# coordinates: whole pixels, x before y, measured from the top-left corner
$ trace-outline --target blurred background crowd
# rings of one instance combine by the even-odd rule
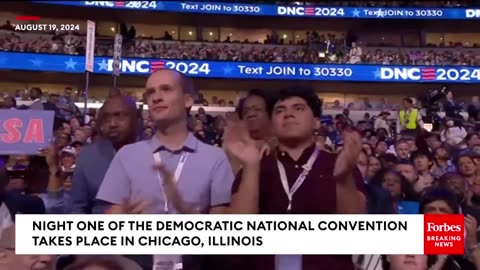
[[[439,46],[432,44],[425,44],[426,48],[408,48],[396,47],[383,37],[375,44],[365,44],[346,39],[345,34],[337,36],[333,33],[318,31],[305,32],[304,39],[286,40],[287,34],[281,35],[275,31],[268,35],[261,41],[237,40],[228,36],[223,40],[202,40],[198,37],[196,41],[176,39],[167,31],[161,36],[154,37],[136,36],[136,31],[133,25],[127,30],[126,24],[122,26],[129,38],[125,44],[122,56],[130,57],[194,60],[256,62],[297,63],[363,64],[402,65],[440,65],[471,66],[478,65],[480,58],[479,44],[459,41],[441,42]],[[14,31],[14,27],[9,21],[0,28],[0,50],[7,51],[79,55],[85,55],[85,37],[78,32],[50,33],[43,34]],[[100,56],[113,56],[112,38],[103,37],[96,46],[96,54]]]

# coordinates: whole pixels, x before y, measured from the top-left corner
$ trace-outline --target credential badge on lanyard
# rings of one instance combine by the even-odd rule
[[[288,181],[285,168],[281,162],[277,159],[277,165],[279,170],[280,178],[284,191],[287,196],[289,202],[288,203],[287,212],[291,212],[293,196],[295,193],[303,183],[311,170],[315,161],[317,158],[319,153],[319,149],[315,147],[315,149],[308,160],[307,163],[302,166],[303,170],[296,180],[291,189],[289,187]]]
[[[180,260],[181,260],[181,255],[154,255],[153,257],[154,261],[153,270],[182,270],[183,268],[183,264]]]
[[[174,178],[173,180],[175,185],[177,183],[181,174],[189,154],[188,152],[182,152],[181,156],[174,173]],[[168,200],[165,190],[163,186],[164,182],[160,172],[157,172],[157,176],[160,186],[162,189],[163,196],[164,200],[164,213],[169,213]],[[162,162],[161,157],[159,152],[155,152],[153,155],[154,160],[155,164],[162,164]]]
[[[410,124],[410,115],[411,111],[408,111],[408,113],[405,109],[405,124],[406,126]]]

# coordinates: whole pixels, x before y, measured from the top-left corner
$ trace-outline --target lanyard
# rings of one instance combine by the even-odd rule
[[[277,165],[279,170],[280,178],[284,191],[287,196],[289,202],[288,204],[287,211],[290,212],[292,207],[292,202],[293,196],[298,189],[303,183],[311,170],[314,163],[317,158],[319,153],[319,149],[315,147],[315,149],[308,160],[307,163],[302,166],[303,170],[296,180],[291,189],[289,189],[289,186],[284,165],[277,159]]]
[[[411,110],[409,111],[405,110],[405,119],[406,125],[408,125],[410,121],[410,116]]]
[[[175,184],[177,183],[182,172],[184,166],[188,157],[189,152],[183,152],[178,163],[174,173],[174,178],[173,180]],[[164,199],[164,213],[168,213],[169,210],[168,205],[168,200],[167,196],[163,187],[163,180],[160,174],[160,172],[157,172],[157,175],[159,183],[162,188],[162,191]],[[152,155],[156,164],[161,164],[161,157],[159,152],[157,152]]]

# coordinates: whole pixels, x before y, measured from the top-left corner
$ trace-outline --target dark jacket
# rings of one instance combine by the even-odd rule
[[[10,212],[13,221],[15,221],[15,214],[45,214],[46,210],[43,202],[41,198],[36,196],[26,195],[20,193],[14,192],[5,192],[0,194],[0,204],[4,202]]]
[[[368,214],[394,214],[395,212],[393,208],[393,204],[390,195],[388,191],[382,188],[375,185],[369,184],[365,184],[365,192],[367,203]]]

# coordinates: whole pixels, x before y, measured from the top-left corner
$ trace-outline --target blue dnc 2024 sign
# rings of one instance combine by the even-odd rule
[[[480,67],[446,66],[405,66],[363,65],[298,64],[280,63],[229,62],[217,61],[196,61],[136,58],[126,58],[121,60],[121,74],[130,75],[146,75],[158,69],[173,69],[193,77],[237,79],[300,80],[337,81],[391,82],[421,82],[444,83],[480,83]],[[58,55],[27,53],[0,52],[0,69],[42,71],[54,72],[83,73],[85,69],[85,56]],[[113,59],[107,57],[95,57],[95,63],[94,72],[101,74],[112,74]]]
[[[303,6],[239,3],[193,2],[171,1],[34,1],[37,3],[89,7],[96,8],[102,8],[144,10],[171,12],[178,12],[210,14],[245,15],[268,16],[289,16],[335,18],[374,19],[446,19],[463,20],[480,19],[480,9],[452,8],[407,8],[393,7],[385,8],[363,7],[339,7]]]

